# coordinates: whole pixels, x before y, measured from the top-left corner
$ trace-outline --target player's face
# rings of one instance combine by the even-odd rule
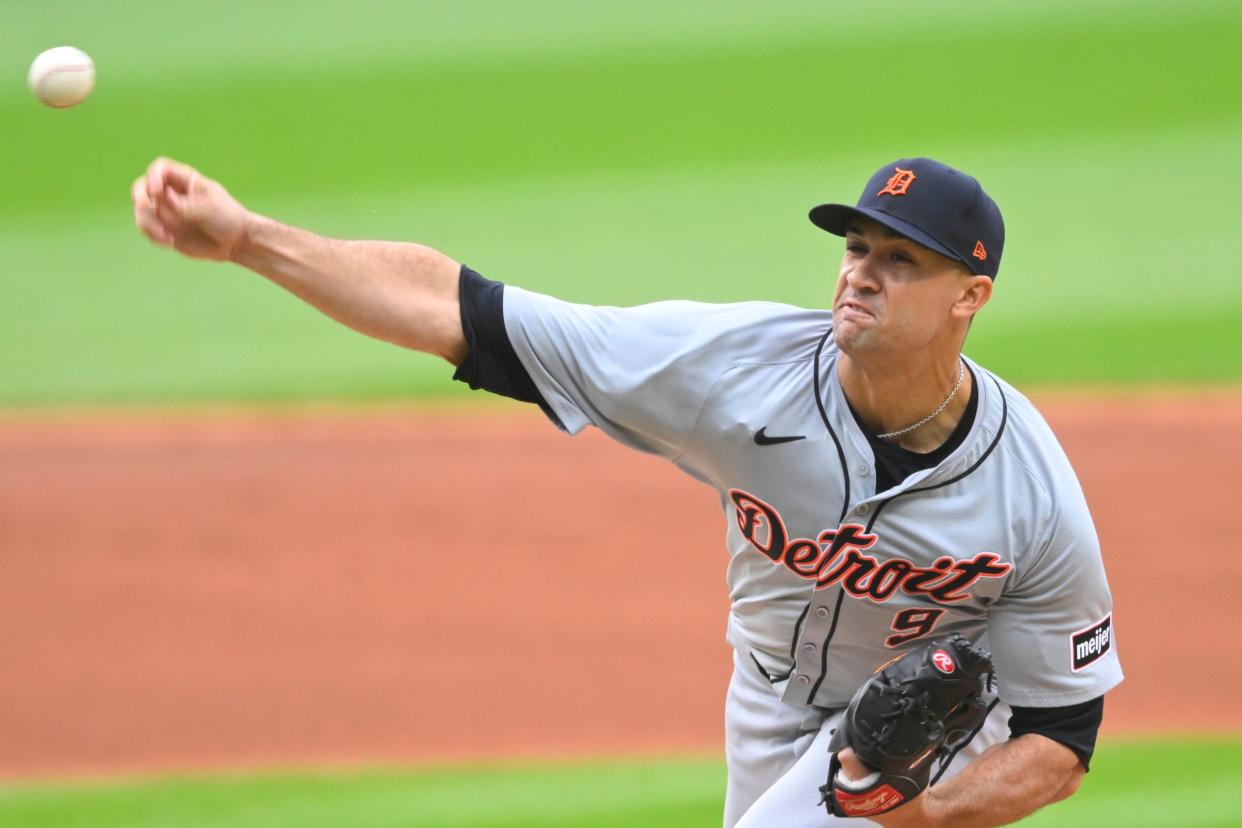
[[[934,345],[939,340],[951,341],[965,323],[958,311],[965,290],[979,279],[953,260],[919,245],[872,220],[860,217],[848,226],[846,245],[832,306],[835,339],[846,353],[860,353],[882,349],[890,353],[904,353]]]

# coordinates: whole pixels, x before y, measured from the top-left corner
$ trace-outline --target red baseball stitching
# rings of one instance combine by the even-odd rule
[[[45,88],[46,84],[51,77],[58,74],[86,70],[93,70],[93,64],[80,64],[82,65],[59,66],[49,70],[40,77],[36,85],[36,95],[43,101],[54,108],[67,108],[74,105],[73,103],[65,104],[59,104],[48,102],[45,97]]]

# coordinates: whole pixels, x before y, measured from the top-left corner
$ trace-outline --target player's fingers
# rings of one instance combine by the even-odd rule
[[[163,200],[174,214],[180,217],[185,217],[189,206],[189,197],[174,189],[170,188],[165,188],[163,195]]]
[[[145,180],[145,176],[139,176],[131,186],[131,199],[135,208],[136,209],[147,202]]]
[[[857,756],[851,747],[847,746],[837,753],[838,759],[841,764],[843,775],[849,780],[861,780],[873,773],[872,769],[866,766]]]
[[[178,193],[170,187],[165,187],[152,202],[152,206],[161,220],[167,223],[184,221],[186,206],[186,197]]]
[[[162,158],[156,158],[148,167],[144,175],[144,182],[148,198],[153,200],[163,189],[164,168],[166,159]]]
[[[149,166],[146,173],[146,186],[149,198],[155,199],[168,186],[187,191],[192,170],[186,166],[165,157],[161,157],[154,160]]]
[[[171,245],[173,238],[171,232],[160,223],[158,219],[150,209],[141,209],[136,212],[136,222],[139,229],[150,241],[162,245]]]
[[[167,232],[159,223],[152,204],[147,194],[145,175],[135,180],[131,188],[135,224],[142,233],[153,240],[164,240],[167,236]]]
[[[184,222],[187,204],[186,197],[179,192],[170,181],[181,173],[175,172],[170,173],[170,168],[164,163],[167,159],[159,159],[140,183],[136,184],[137,193],[135,197],[137,205],[139,199],[151,209],[157,219],[168,229],[172,229]],[[162,181],[164,185],[153,191],[150,189],[152,178],[158,181]]]
[[[157,174],[154,183],[158,185],[160,190],[170,188],[183,193],[188,192],[197,174],[196,170],[190,166],[166,157],[160,157],[152,165],[152,170]]]
[[[153,205],[155,218],[167,229],[172,229],[178,226],[181,222],[181,216],[176,212],[167,199],[160,199]]]

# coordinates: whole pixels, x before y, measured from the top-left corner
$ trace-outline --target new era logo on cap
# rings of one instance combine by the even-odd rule
[[[975,178],[930,158],[910,158],[899,160],[878,170],[872,177],[855,205],[821,204],[811,210],[810,218],[817,226],[843,237],[851,221],[858,216],[865,216],[927,248],[964,264],[971,272],[996,278],[1004,244],[1004,223],[999,209]]]

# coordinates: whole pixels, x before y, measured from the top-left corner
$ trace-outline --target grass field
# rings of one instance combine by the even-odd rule
[[[167,779],[108,785],[89,784],[0,788],[0,826],[18,828],[278,828],[435,826],[439,828],[579,828],[680,828],[719,825],[724,772],[718,760],[665,760],[442,768],[412,772],[389,771]],[[1099,750],[1095,766],[1078,795],[1024,821],[1023,825],[1092,828],[1109,825],[1181,828],[1225,828],[1238,825],[1242,796],[1235,782],[1242,759],[1242,742],[1161,742],[1110,743]]]
[[[0,175],[8,196],[1,207],[0,406],[122,402],[403,398],[460,394],[439,363],[347,332],[241,270],[185,262],[148,246],[131,227],[126,187],[154,155],[169,154],[202,166],[256,209],[333,235],[411,239],[433,244],[492,277],[577,300],[620,305],[677,296],[715,301],[766,298],[813,306],[826,302],[841,245],[805,221],[806,208],[822,200],[851,199],[876,166],[901,155],[930,154],[977,173],[1008,216],[1009,236],[997,294],[967,343],[972,355],[1018,383],[1205,383],[1242,380],[1242,280],[1235,278],[1242,247],[1233,199],[1242,177],[1242,98],[1225,93],[1242,82],[1242,7],[1235,3],[976,4],[963,2],[888,6],[732,2],[599,6],[544,0],[539,3],[266,3],[261,5],[134,2],[122,10],[82,2],[54,16],[37,4],[7,4],[0,67],[14,82],[0,87]],[[98,58],[100,86],[83,106],[63,113],[40,108],[16,81],[34,51],[61,40],[82,46]]]

